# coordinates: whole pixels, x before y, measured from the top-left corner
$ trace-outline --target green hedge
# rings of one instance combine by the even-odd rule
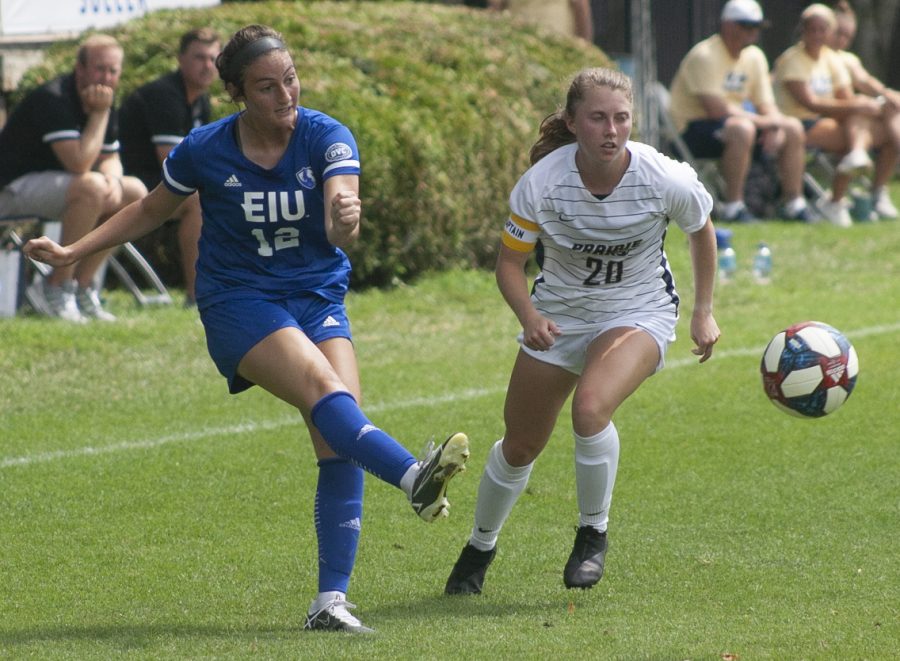
[[[301,104],[331,114],[352,129],[359,143],[362,160],[361,194],[365,209],[360,242],[349,251],[354,265],[354,287],[385,284],[411,278],[424,271],[460,266],[491,267],[513,183],[527,166],[527,152],[536,137],[539,122],[561,102],[569,76],[581,67],[610,63],[600,50],[576,40],[554,37],[502,15],[461,7],[402,2],[268,2],[224,5],[200,10],[171,10],[156,12],[110,31],[126,46],[126,60],[120,95],[174,67],[178,35],[193,27],[210,24],[226,38],[241,26],[252,23],[268,24],[283,33],[292,51],[302,87]],[[44,66],[28,74],[26,83],[32,85],[72,66],[74,44],[54,45]],[[237,110],[218,85],[214,90],[214,114],[219,117]],[[150,256],[155,263],[171,254],[166,245],[161,254]],[[176,268],[163,274],[170,281],[179,278]]]

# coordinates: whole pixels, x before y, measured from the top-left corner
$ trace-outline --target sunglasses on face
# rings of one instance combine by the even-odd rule
[[[737,25],[746,30],[751,30],[760,28],[762,24],[758,22],[750,21],[736,21]]]

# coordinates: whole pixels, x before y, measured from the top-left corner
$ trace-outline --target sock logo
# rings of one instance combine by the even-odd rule
[[[338,527],[343,528],[348,528],[357,531],[361,531],[361,521],[359,517],[354,517],[354,518],[344,522],[340,523]]]
[[[370,432],[378,430],[378,428],[371,424],[365,424],[359,431],[356,440],[358,441],[366,434]]]

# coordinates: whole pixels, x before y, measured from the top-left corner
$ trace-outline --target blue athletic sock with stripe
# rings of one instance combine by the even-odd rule
[[[406,472],[416,461],[412,454],[390,436],[372,424],[363,413],[350,393],[339,391],[325,396],[314,405],[311,412],[311,419],[333,451],[340,456],[350,461],[379,478],[399,488],[401,479]]]
[[[319,592],[337,591],[346,594],[356,555],[361,527],[364,472],[343,458],[334,458],[318,461],[319,471],[314,513],[319,555]]]

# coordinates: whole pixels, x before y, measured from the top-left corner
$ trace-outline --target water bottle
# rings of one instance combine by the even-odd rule
[[[760,242],[754,256],[752,270],[753,276],[756,282],[763,284],[770,282],[772,266],[772,259],[771,250],[765,242]]]
[[[732,231],[727,229],[716,229],[716,235],[719,279],[723,282],[733,280],[737,267],[737,263],[736,254],[731,244]]]

